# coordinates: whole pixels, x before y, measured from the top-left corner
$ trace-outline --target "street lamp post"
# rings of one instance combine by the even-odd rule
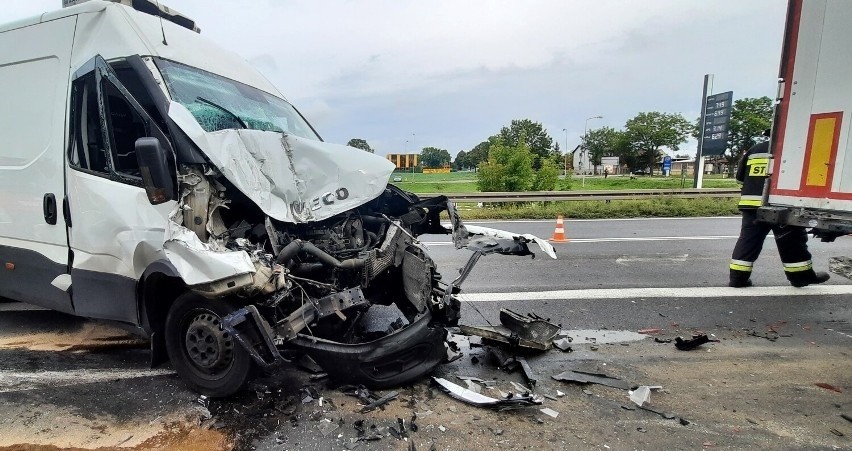
[[[415,140],[416,136],[413,132],[412,135],[412,141],[411,139],[412,145],[412,152],[416,149]],[[412,165],[412,181],[414,180],[414,176],[415,172],[416,164],[414,165]]]
[[[588,149],[586,148],[586,144],[588,124],[589,120],[596,119],[601,119],[604,117],[599,115],[599,116],[588,117],[585,121],[583,139],[583,148],[581,152],[581,165],[584,159],[584,158],[588,158]],[[583,171],[582,185],[585,186],[585,171]]]
[[[564,172],[563,176],[567,178],[568,174],[568,132],[567,128],[563,128],[563,132],[565,133],[565,146],[564,150],[565,154],[564,159]]]

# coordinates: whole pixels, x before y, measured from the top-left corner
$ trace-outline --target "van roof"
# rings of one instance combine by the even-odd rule
[[[76,15],[80,17],[77,21],[78,29],[74,39],[74,58],[71,63],[72,73],[97,54],[108,60],[135,55],[161,57],[211,72],[256,88],[278,97],[284,98],[280,92],[261,74],[238,55],[222,48],[194,31],[169,21],[161,20],[156,16],[140,12],[122,3],[100,0],[91,0],[79,4],[0,26],[0,33]],[[163,34],[171,45],[164,43]]]

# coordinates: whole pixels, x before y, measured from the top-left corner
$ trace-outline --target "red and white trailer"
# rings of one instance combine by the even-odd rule
[[[771,176],[764,191],[764,206],[759,212],[761,219],[770,222],[811,227],[816,235],[827,241],[852,233],[852,154],[850,150],[852,115],[852,0],[789,0],[783,51],[780,66],[778,97],[770,146],[772,155]]]

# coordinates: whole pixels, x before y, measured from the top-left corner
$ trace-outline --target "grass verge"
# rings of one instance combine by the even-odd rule
[[[508,203],[490,204],[479,207],[474,204],[459,203],[459,210],[463,219],[555,219],[559,214],[568,219],[596,219],[646,217],[685,217],[730,216],[739,214],[736,198],[710,198],[682,199],[667,197],[644,200],[584,201],[542,202]]]

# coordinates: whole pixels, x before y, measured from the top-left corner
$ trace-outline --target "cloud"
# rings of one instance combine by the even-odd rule
[[[289,98],[329,141],[344,142],[353,137],[365,138],[381,153],[401,151],[414,133],[417,148],[431,145],[455,152],[469,149],[514,119],[528,118],[541,122],[564,148],[567,128],[569,149],[578,143],[587,117],[603,115],[605,119],[590,121],[589,126],[620,126],[639,111],[681,112],[690,120],[697,118],[703,73],[716,73],[716,91],[733,90],[736,98],[774,94],[785,12],[784,3],[772,0],[720,0],[709,2],[670,0],[622,1],[618,0],[546,1],[363,0],[281,1],[265,0],[217,2],[214,8],[208,0],[166,0],[162,2],[197,20],[204,36],[245,57]],[[59,0],[40,0],[4,6],[0,20],[16,19],[58,6]]]

